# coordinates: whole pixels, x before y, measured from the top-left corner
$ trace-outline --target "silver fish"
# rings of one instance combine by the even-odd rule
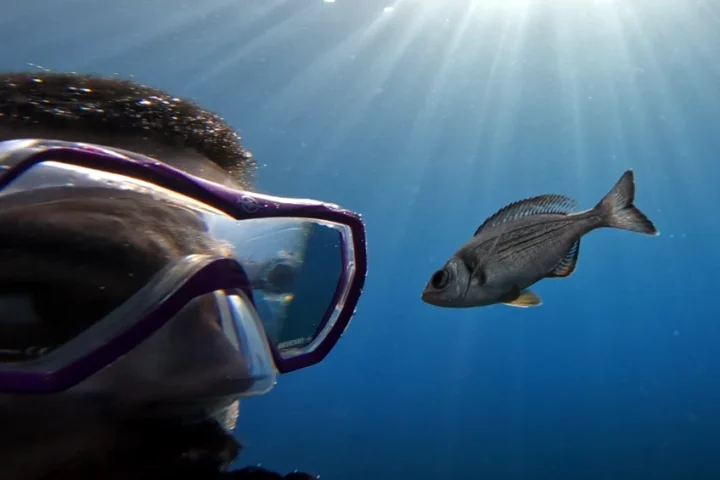
[[[459,249],[430,279],[421,295],[423,301],[434,306],[454,308],[478,307],[499,303],[519,307],[538,306],[542,304],[540,297],[527,288],[544,278],[560,278],[570,276],[575,270],[578,258],[581,237],[593,230],[605,227],[616,228],[651,235],[659,234],[652,222],[634,205],[635,187],[633,170],[628,170],[621,177],[609,193],[592,209],[575,213],[577,202],[565,196],[555,194],[538,196],[509,204],[487,219],[476,231],[473,237]]]

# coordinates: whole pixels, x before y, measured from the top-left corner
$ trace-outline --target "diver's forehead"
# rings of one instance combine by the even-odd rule
[[[57,129],[34,125],[11,127],[0,125],[0,141],[35,138],[89,143],[122,149],[149,156],[188,173],[214,182],[233,187],[237,186],[229,174],[222,168],[206,156],[195,150],[180,146],[167,145],[142,136],[121,134],[89,132],[80,130],[68,129]]]

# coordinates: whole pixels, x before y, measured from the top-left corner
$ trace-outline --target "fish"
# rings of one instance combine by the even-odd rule
[[[520,200],[507,205],[488,218],[475,232],[472,238],[459,248],[440,269],[432,274],[421,294],[422,301],[433,306],[449,308],[471,308],[498,304],[526,308],[542,305],[542,299],[528,288],[545,278],[568,278],[575,271],[579,257],[581,237],[598,228],[612,228],[656,236],[660,234],[651,220],[635,206],[635,183],[633,170],[627,170],[599,203],[592,209],[579,212],[577,201],[563,195],[548,194]]]

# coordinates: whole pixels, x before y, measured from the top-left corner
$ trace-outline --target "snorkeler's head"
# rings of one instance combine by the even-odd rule
[[[206,228],[197,217],[143,194],[108,192],[101,189],[78,192],[57,188],[27,191],[0,198],[0,300],[0,315],[6,318],[21,310],[38,321],[21,324],[0,324],[0,350],[28,344],[36,346],[50,340],[78,333],[117,304],[117,298],[126,298],[148,282],[163,264],[190,254],[223,254],[222,248],[202,233]],[[194,175],[221,184],[251,188],[255,162],[236,132],[217,115],[159,89],[144,86],[122,79],[60,73],[0,73],[0,141],[31,138],[91,143],[133,151],[156,159]]]
[[[61,341],[82,331],[148,282],[161,266],[191,254],[224,256],[223,247],[206,235],[198,217],[137,192],[71,191],[59,188],[27,191],[0,196],[0,360],[43,344]],[[117,467],[137,461],[153,464],[152,455],[183,456],[194,442],[206,442],[196,453],[229,461],[238,449],[232,438],[214,432],[214,424],[233,429],[239,403],[232,398],[202,398],[204,382],[213,382],[232,357],[210,315],[215,306],[209,299],[201,299],[186,307],[170,327],[71,391],[48,395],[0,394],[0,421],[4,433],[0,441],[0,457],[10,478],[36,478],[57,468],[73,470],[76,459],[80,474],[89,465],[105,463],[108,449],[127,449],[129,458],[114,458]],[[41,72],[0,74],[0,141],[39,138],[92,143],[139,152],[209,181],[250,190],[255,162],[235,131],[216,115],[168,93],[121,79]],[[152,441],[148,422],[159,425],[159,437]],[[149,458],[132,460],[145,444]],[[43,462],[32,462],[28,455],[43,455]]]
[[[82,419],[83,429],[115,418],[157,425],[159,420],[175,418],[169,425],[203,424],[214,418],[218,425],[233,428],[238,398],[266,393],[279,375],[320,363],[343,334],[353,315],[365,280],[367,263],[364,226],[359,215],[327,202],[260,195],[250,191],[253,159],[219,118],[164,93],[124,82],[84,77],[9,75],[0,91],[0,304],[0,422],[17,435],[42,428],[41,445],[69,432],[67,419]],[[17,444],[0,441],[0,454],[12,457]],[[31,413],[37,409],[58,412],[58,419]]]

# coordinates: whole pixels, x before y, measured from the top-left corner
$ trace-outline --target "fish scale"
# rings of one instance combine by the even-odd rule
[[[501,232],[497,235],[482,242],[482,253],[486,254],[490,253],[490,247],[495,241],[498,236],[500,237],[493,254],[505,259],[512,255],[521,255],[524,251],[537,245],[533,240],[539,239],[544,242],[544,237],[564,228],[573,223],[573,221],[563,220],[558,219],[557,221],[539,224],[506,232]],[[468,245],[474,255],[478,255],[481,252]]]
[[[567,228],[575,222],[564,220],[526,228],[515,232],[505,239],[505,235],[501,234],[501,242],[502,248],[498,248],[497,254],[504,260],[512,257],[521,255],[526,251],[554,240],[558,237],[562,236],[563,229]]]

